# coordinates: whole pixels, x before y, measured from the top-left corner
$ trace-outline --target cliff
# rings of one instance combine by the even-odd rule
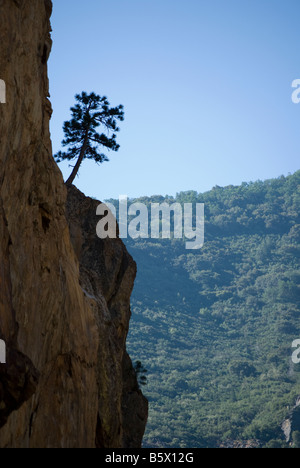
[[[51,49],[50,20],[52,5],[51,0],[1,0],[0,5],[0,78],[6,82],[6,104],[0,104],[0,256],[0,339],[5,341],[7,348],[7,363],[0,366],[0,447],[35,448],[138,447],[141,442],[147,418],[147,402],[138,388],[134,371],[126,350],[126,339],[130,315],[130,298],[136,271],[134,263],[120,239],[100,241],[96,236],[95,201],[87,198],[73,187],[69,191],[68,200],[61,174],[53,160],[49,128],[51,105],[48,98],[47,60]]]
[[[300,430],[300,398],[298,397],[295,404],[289,412],[288,416],[287,417],[283,422],[281,426],[281,428],[285,437],[286,442],[292,444],[293,440],[293,433],[295,432],[299,432]]]

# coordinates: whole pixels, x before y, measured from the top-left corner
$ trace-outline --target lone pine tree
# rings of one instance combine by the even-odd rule
[[[109,160],[107,156],[100,151],[102,147],[118,152],[119,146],[116,141],[116,133],[120,130],[117,126],[117,121],[124,121],[123,105],[111,108],[109,103],[106,97],[102,97],[93,93],[89,94],[84,92],[75,96],[77,103],[71,108],[72,118],[64,123],[63,128],[65,137],[61,145],[68,148],[66,152],[59,151],[54,157],[57,163],[66,160],[77,160],[70,176],[65,183],[70,186],[75,178],[84,159],[92,159],[97,163],[102,163]],[[103,127],[107,134],[98,132],[98,127]]]

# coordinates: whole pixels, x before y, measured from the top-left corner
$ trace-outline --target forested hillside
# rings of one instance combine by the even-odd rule
[[[300,170],[293,175],[263,182],[245,183],[240,186],[216,187],[203,195],[193,191],[176,194],[176,198],[168,197],[142,198],[138,200],[149,205],[153,202],[205,203],[205,244],[201,250],[187,251],[183,240],[127,240],[126,245],[138,264],[138,274],[133,295],[131,328],[128,340],[129,352],[134,360],[140,360],[147,369],[148,385],[143,389],[150,402],[150,416],[144,444],[153,447],[192,447],[217,446],[229,440],[259,439],[262,445],[285,443],[279,426],[300,393],[300,366],[292,363],[292,341],[300,338],[300,272],[299,268],[300,248]]]

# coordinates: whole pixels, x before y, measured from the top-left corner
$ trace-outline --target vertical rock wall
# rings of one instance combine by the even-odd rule
[[[74,250],[71,240],[65,209],[67,193],[60,173],[53,159],[49,131],[51,105],[48,99],[47,60],[51,49],[50,24],[52,5],[50,0],[0,0],[0,78],[6,82],[6,104],[0,104],[0,336],[7,343],[8,353],[7,364],[0,366],[0,447],[62,447],[67,448],[136,446],[140,444],[147,418],[147,402],[137,388],[135,377],[128,388],[129,379],[124,380],[124,362],[127,358],[125,344],[130,314],[129,301],[135,275],[135,265],[120,240],[113,246],[108,240],[103,248],[99,243],[97,248],[106,252],[96,269],[83,265],[79,272],[79,261],[85,260],[85,251],[74,252],[82,245],[73,232]],[[133,423],[137,414],[126,411],[133,397],[140,401],[139,429]],[[86,235],[92,249],[96,226],[90,226],[91,232],[80,233],[74,221],[72,227],[81,239]]]

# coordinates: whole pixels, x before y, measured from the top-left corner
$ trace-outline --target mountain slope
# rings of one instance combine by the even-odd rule
[[[207,193],[186,192],[177,194],[176,198],[166,197],[167,202],[205,202],[205,245],[200,251],[186,251],[183,240],[127,240],[126,245],[138,264],[138,273],[133,295],[133,317],[129,340],[130,353],[148,369],[148,384],[145,391],[150,401],[150,416],[144,445],[178,447],[218,446],[221,442],[231,439],[259,439],[263,445],[274,439],[282,439],[280,424],[300,392],[300,365],[292,364],[292,340],[300,338],[300,276],[299,269],[300,247],[300,170],[293,175],[272,180],[222,188],[218,187]],[[149,205],[153,201],[163,201],[164,197],[144,198],[138,200]]]

